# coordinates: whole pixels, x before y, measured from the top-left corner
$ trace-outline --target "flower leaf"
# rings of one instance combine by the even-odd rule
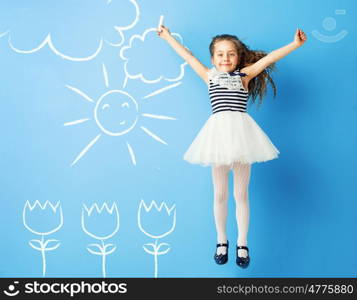
[[[157,254],[160,255],[166,254],[170,249],[170,245],[167,243],[161,243],[158,245],[157,252],[158,250]],[[162,248],[164,249],[160,251],[161,248]]]
[[[44,245],[45,249],[49,243],[55,242],[59,242],[59,240],[54,239],[50,239],[46,241],[45,241]]]
[[[116,246],[113,244],[109,244],[105,246],[105,250],[103,251],[105,251],[105,255],[111,254],[112,253],[116,250]],[[111,250],[110,247],[108,248],[110,249],[108,252],[107,250],[107,246],[112,246],[111,247]]]
[[[155,254],[155,244],[151,243],[147,243],[149,244],[145,244],[144,243],[143,248],[145,251],[146,252],[153,255]],[[151,248],[148,246],[151,246],[152,250],[148,249]]]
[[[106,244],[104,247],[105,252],[107,248],[115,245],[111,243],[108,243],[110,244]]]
[[[60,242],[58,240],[57,243],[56,243],[51,247],[48,248],[46,247],[47,241],[45,245],[45,250],[48,251],[54,250],[58,248],[60,246]],[[50,242],[56,241],[54,240]]]
[[[40,251],[42,250],[42,242],[43,241],[34,239],[29,241],[29,245],[33,248]]]
[[[87,246],[87,250],[92,254],[97,255],[102,255],[104,251],[102,250],[104,250],[100,244],[90,244]],[[96,251],[97,248],[100,251]]]

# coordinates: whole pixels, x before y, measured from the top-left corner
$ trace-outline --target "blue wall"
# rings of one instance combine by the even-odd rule
[[[1,144],[0,277],[102,277],[104,272],[101,257],[87,250],[89,243],[109,244],[107,251],[117,248],[105,258],[106,277],[155,277],[154,256],[144,251],[143,245],[155,242],[156,235],[164,253],[158,257],[157,277],[341,277],[357,275],[356,202],[356,91],[355,87],[356,1],[318,0],[285,1],[281,0],[225,1],[221,8],[216,1],[166,0],[134,1],[42,1],[0,1]],[[251,217],[248,242],[252,261],[249,269],[243,270],[235,266],[232,248],[229,263],[221,267],[212,261],[216,242],[213,214],[213,193],[210,169],[184,162],[182,156],[211,113],[205,83],[152,31],[143,42],[133,37],[157,26],[160,15],[164,15],[164,24],[182,37],[185,45],[207,66],[211,67],[208,46],[213,35],[224,33],[236,34],[253,49],[271,51],[292,41],[296,27],[302,28],[309,37],[305,45],[279,62],[274,77],[278,90],[276,99],[269,92],[261,109],[251,106],[248,111],[281,152],[279,159],[253,165],[249,190]],[[228,238],[233,242],[237,235],[231,173],[228,225]],[[126,116],[122,105],[96,122],[93,112],[105,113],[104,99],[112,108],[117,100],[131,108]],[[49,240],[47,248],[58,247],[45,252],[46,272],[40,250],[30,246],[29,240]],[[152,200],[172,208],[169,216],[163,205],[161,211],[138,209],[142,199],[148,207]],[[128,116],[126,128],[136,120],[135,126],[125,134],[113,122]],[[96,203],[103,211],[89,215],[86,210]],[[88,231],[104,238],[95,238],[84,232],[81,221],[82,213]],[[168,86],[173,87],[150,97],[145,96]],[[76,159],[92,140],[94,144],[74,163]],[[150,118],[142,114],[165,116],[172,119]],[[138,227],[138,214],[141,210],[141,223],[147,234]],[[34,205],[37,199],[46,209],[26,205]],[[102,131],[98,123],[110,129],[111,134]],[[68,123],[82,119],[89,120],[73,125]],[[50,205],[60,204],[54,214]],[[62,227],[60,220],[60,211],[64,214]],[[114,210],[109,213],[103,203]],[[133,77],[141,73],[143,80]]]

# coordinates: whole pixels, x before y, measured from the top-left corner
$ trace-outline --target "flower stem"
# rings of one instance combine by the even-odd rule
[[[107,277],[106,276],[106,272],[105,268],[106,258],[105,249],[104,251],[105,247],[104,240],[101,240],[102,244],[102,248],[103,246],[102,251],[103,251],[102,254],[102,270],[103,278]]]
[[[46,262],[45,255],[44,240],[44,235],[42,235],[41,242],[41,252],[43,267],[42,269],[43,273],[43,277],[45,277],[46,271]]]
[[[158,253],[157,249],[158,251],[157,245],[158,239],[156,239],[155,242],[154,258],[155,268],[155,278],[157,278],[158,274]]]

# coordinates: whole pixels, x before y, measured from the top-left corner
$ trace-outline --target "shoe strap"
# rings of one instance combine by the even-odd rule
[[[246,246],[237,246],[237,251],[239,249],[243,249],[249,251],[248,247]]]
[[[229,248],[228,247],[228,242],[226,243],[220,243],[216,244],[217,249],[219,247],[223,247],[221,246]]]

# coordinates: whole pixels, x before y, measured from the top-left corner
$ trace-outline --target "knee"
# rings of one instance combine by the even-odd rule
[[[222,204],[226,202],[228,198],[228,192],[226,191],[215,191],[214,196],[215,202],[219,204]]]
[[[238,189],[234,191],[234,197],[237,203],[238,202],[247,202],[248,200],[248,189],[246,188],[242,188],[244,189]]]

